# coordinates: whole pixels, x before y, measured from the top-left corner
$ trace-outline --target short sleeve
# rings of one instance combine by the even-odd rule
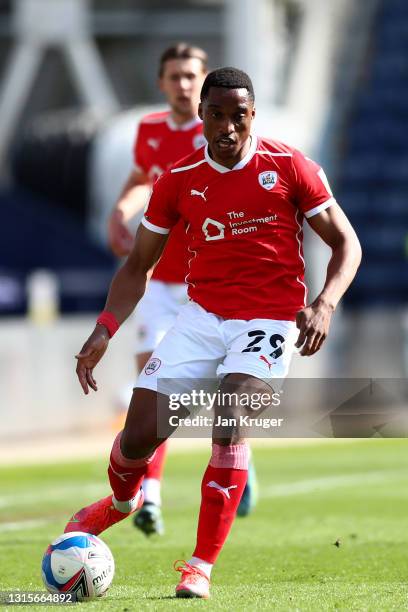
[[[142,222],[145,227],[152,231],[163,234],[168,234],[173,226],[176,224],[180,217],[178,210],[178,199],[177,180],[176,176],[167,171],[156,180],[151,193]]]
[[[326,176],[323,169],[316,163],[298,151],[294,151],[293,161],[295,184],[295,194],[296,204],[302,213],[309,218],[331,206],[335,201]]]
[[[135,139],[133,147],[133,159],[134,167],[142,172],[147,175],[149,169],[147,161],[145,157],[146,151],[146,144],[145,139],[143,136],[143,129],[142,125],[139,125],[136,132]]]

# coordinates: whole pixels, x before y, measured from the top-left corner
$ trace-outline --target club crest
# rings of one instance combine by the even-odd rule
[[[157,371],[160,368],[161,364],[161,360],[158,358],[152,358],[146,365],[144,370],[146,375],[151,375]]]
[[[276,171],[264,171],[258,175],[258,179],[260,186],[269,191],[273,189],[274,188],[276,184],[278,179],[278,175]]]

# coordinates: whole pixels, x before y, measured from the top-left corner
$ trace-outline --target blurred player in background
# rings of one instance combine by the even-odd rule
[[[302,355],[312,355],[319,350],[328,334],[332,313],[354,277],[361,260],[361,249],[354,231],[332,194],[322,168],[290,146],[251,135],[252,121],[255,115],[253,86],[248,75],[234,68],[222,68],[208,74],[203,85],[199,110],[208,144],[179,162],[157,180],[131,253],[113,279],[104,311],[98,318],[95,328],[78,355],[77,375],[85,393],[98,388],[92,372],[107,349],[111,337],[133,310],[144,291],[148,271],[160,256],[170,230],[182,218],[186,226],[189,248],[197,254],[190,263],[188,280],[190,301],[156,350],[137,381],[124,428],[113,444],[108,472],[113,493],[76,513],[67,524],[65,531],[84,531],[97,535],[137,510],[144,499],[141,486],[146,470],[162,440],[158,436],[159,417],[170,423],[169,395],[191,390],[191,384],[183,379],[218,379],[218,396],[271,394],[278,380],[286,376],[294,346],[299,347]],[[213,425],[212,455],[202,480],[200,509],[196,545],[190,560],[174,567],[182,573],[175,594],[180,597],[209,597],[211,571],[228,536],[247,480],[248,446],[238,426],[221,429]],[[302,225],[305,217],[316,234],[332,249],[323,289],[311,303],[307,303],[302,250]],[[216,418],[238,415],[239,401],[231,407],[219,402],[215,411]]]
[[[207,73],[208,58],[205,50],[180,43],[165,50],[160,58],[159,71],[159,87],[164,94],[170,107],[168,111],[146,115],[140,122],[134,148],[134,167],[129,177],[109,219],[108,232],[110,246],[117,257],[127,256],[133,247],[134,237],[129,228],[129,221],[145,207],[152,186],[156,179],[174,163],[205,144],[201,120],[197,114],[202,84]],[[153,351],[176,320],[180,307],[188,301],[185,279],[188,272],[188,254],[184,224],[180,221],[172,230],[161,259],[154,268],[146,292],[137,309],[136,367],[138,373],[144,368]],[[156,453],[154,461],[149,465],[143,484],[145,500],[143,507],[134,518],[135,525],[147,535],[154,533],[162,534],[164,530],[161,509],[161,481],[166,452],[166,443]],[[239,515],[246,516],[256,503],[257,484],[254,469],[251,462],[250,475],[238,511]]]

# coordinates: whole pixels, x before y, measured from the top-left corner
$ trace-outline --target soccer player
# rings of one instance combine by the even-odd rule
[[[304,355],[311,355],[318,351],[328,334],[332,313],[354,277],[361,259],[360,245],[353,229],[332,195],[323,171],[318,165],[287,145],[251,135],[251,124],[255,114],[253,86],[249,77],[236,68],[222,68],[209,73],[204,82],[199,109],[208,145],[180,161],[157,181],[130,256],[113,279],[104,311],[99,317],[94,330],[77,356],[77,374],[84,393],[98,389],[92,372],[107,349],[111,337],[133,310],[144,291],[147,272],[159,257],[170,229],[181,219],[185,222],[191,255],[188,279],[190,302],[182,308],[176,324],[163,339],[139,378],[131,402],[125,426],[113,444],[108,472],[113,494],[77,512],[67,524],[65,531],[78,530],[98,534],[135,511],[144,500],[140,487],[147,467],[161,441],[158,437],[158,404],[161,418],[167,417],[168,395],[186,390],[186,379],[219,377],[219,397],[226,391],[271,393],[275,380],[286,376],[294,345]],[[211,459],[203,477],[196,546],[190,560],[176,567],[182,574],[175,595],[182,597],[208,597],[211,570],[228,536],[247,477],[248,449],[246,442],[235,428],[221,432],[214,426]],[[319,295],[307,305],[302,250],[302,223],[304,218],[332,251],[323,288]],[[223,413],[216,405],[216,417]]]
[[[202,122],[198,115],[201,88],[207,72],[208,58],[205,50],[183,43],[179,43],[163,51],[159,64],[159,87],[164,94],[170,107],[168,111],[146,115],[140,122],[133,152],[134,167],[110,216],[108,227],[109,242],[113,252],[119,257],[128,256],[133,245],[134,238],[128,228],[128,222],[144,207],[154,181],[174,163],[205,144],[205,139],[202,132]],[[136,367],[138,373],[143,369],[157,345],[175,322],[180,307],[188,301],[185,279],[188,272],[188,256],[186,235],[183,222],[180,220],[172,231],[161,258],[154,269],[145,293],[137,308],[137,320]],[[143,508],[134,516],[134,524],[147,535],[154,533],[162,534],[164,530],[161,509],[161,481],[166,453],[166,446],[164,442],[157,451],[154,460],[149,464],[143,484],[144,498]],[[237,512],[243,516],[247,515],[255,504],[256,483],[253,466],[250,465],[252,476],[245,489]]]

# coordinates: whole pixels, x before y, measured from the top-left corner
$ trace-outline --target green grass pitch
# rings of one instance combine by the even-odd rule
[[[127,611],[197,608],[212,610],[366,610],[408,610],[408,443],[403,440],[371,440],[255,449],[254,453],[260,484],[261,499],[253,515],[236,521],[226,546],[214,570],[211,600],[175,600],[173,590],[179,576],[171,568],[175,559],[189,559],[194,543],[201,477],[209,455],[203,451],[170,455],[166,469],[164,488],[165,537],[149,540],[134,529],[130,519],[116,526],[102,536],[111,549],[116,560],[116,573],[112,587],[104,599],[75,605],[77,609]],[[42,590],[40,564],[43,552],[49,542],[60,534],[69,515],[83,505],[108,493],[105,461],[90,461],[81,463],[0,468],[0,590]],[[49,606],[29,606],[31,610],[56,609]]]

